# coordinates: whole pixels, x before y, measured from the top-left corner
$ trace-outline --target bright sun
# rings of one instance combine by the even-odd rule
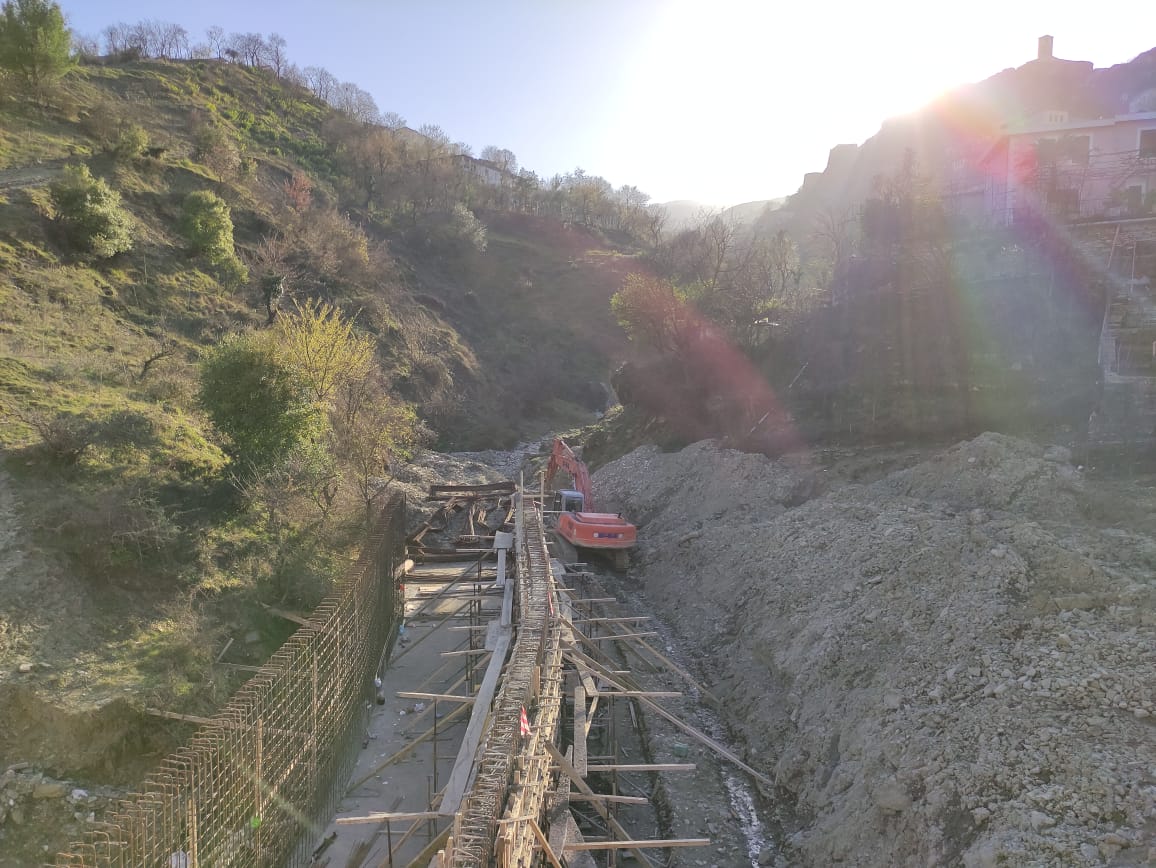
[[[794,175],[793,187],[772,179],[774,164],[784,162],[821,169],[826,153],[814,151],[815,138],[832,145],[845,141],[861,141],[875,132],[884,118],[916,109],[962,78],[942,44],[915,31],[904,33],[890,16],[884,21],[870,3],[827,11],[772,3],[729,0],[708,4],[685,0],[666,6],[621,79],[625,85],[617,95],[616,130],[633,131],[616,137],[615,149],[651,167],[655,176],[684,177],[697,160],[709,162],[709,169],[694,186],[698,197],[716,206],[793,191],[802,178]],[[635,154],[656,131],[665,129],[668,147]],[[878,46],[864,62],[864,46]],[[798,135],[805,124],[808,135]]]

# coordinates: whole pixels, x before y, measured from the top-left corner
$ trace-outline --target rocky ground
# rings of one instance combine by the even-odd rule
[[[812,455],[777,462],[700,443],[672,455],[644,447],[598,471],[594,483],[604,506],[622,510],[641,526],[636,572],[648,600],[713,672],[736,734],[747,743],[749,759],[772,775],[793,810],[795,829],[783,851],[793,865],[1144,865],[1156,860],[1156,491],[1137,479],[1089,480],[1062,447],[1047,449],[1009,437],[987,433],[928,459],[847,463]]]

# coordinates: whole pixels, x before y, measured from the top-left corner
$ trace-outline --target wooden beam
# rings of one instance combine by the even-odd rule
[[[693,771],[697,768],[695,764],[681,764],[672,763],[668,764],[609,764],[587,765],[588,774],[616,771],[633,772],[662,772],[685,771]]]
[[[398,751],[378,764],[369,772],[350,785],[346,792],[351,792],[372,778],[389,765],[405,757],[423,742],[433,737],[436,727],[432,727]],[[464,714],[470,705],[461,705],[440,721],[439,725],[444,733],[446,726]]]
[[[474,701],[474,697],[452,694],[425,693],[414,691],[398,691],[396,695],[401,698],[412,699],[418,699],[462,702],[469,703]]]
[[[676,698],[684,696],[681,692],[663,691],[646,691],[625,690],[621,691],[601,691],[597,693],[598,696],[617,697],[630,697],[669,698]]]
[[[641,847],[660,849],[683,847],[699,847],[710,846],[711,840],[707,838],[681,839],[592,841],[576,842],[567,845],[566,849],[575,851],[631,849]]]
[[[624,633],[626,634],[615,633],[611,633],[593,638],[585,637],[588,641],[594,642],[598,642],[610,640],[613,641],[631,639],[636,639],[646,637],[651,637],[659,635],[656,631],[646,631],[646,632]]]
[[[302,626],[320,629],[323,625],[308,619],[305,616],[262,603],[262,607],[272,614]]]
[[[542,745],[559,766],[561,770],[581,792],[587,795],[594,795],[592,790],[570,762],[561,753],[548,739],[542,741]],[[625,839],[629,839],[629,835],[621,825],[611,814],[607,807],[600,802],[595,801],[591,803],[595,810],[607,823],[611,831]],[[655,868],[654,863],[640,848],[630,848],[640,862],[649,868]]]
[[[732,752],[721,744],[680,719],[653,701],[645,697],[638,697],[638,701],[669,721],[684,732],[696,739],[764,784],[773,787],[774,783],[770,778],[745,763]],[[628,689],[599,663],[576,649],[572,649],[565,653],[577,663],[581,663],[597,673],[616,689]]]
[[[499,636],[498,641],[475,698],[475,702],[470,706],[461,706],[473,708],[471,717],[452,770],[446,784],[442,801],[439,810],[445,816],[451,816],[457,813],[474,766],[474,760],[498,682],[511,641],[511,631],[505,630]],[[512,588],[513,582],[507,585]]]
[[[574,757],[573,763],[578,773],[585,777],[587,773],[587,741],[586,692],[580,684],[574,688],[574,696],[573,733]]]
[[[472,656],[481,655],[492,653],[487,649],[482,648],[478,649],[467,649],[446,651],[440,652],[440,656],[445,657]]]
[[[438,812],[384,812],[374,813],[362,816],[344,817],[336,817],[334,823],[340,825],[350,825],[376,823],[380,822],[407,821],[435,819],[441,816]]]
[[[590,795],[578,793],[570,793],[567,797],[569,801],[597,801],[605,803],[615,803],[620,804],[643,805],[650,804],[651,800],[647,798],[638,796],[628,796],[596,794]]]
[[[561,864],[551,848],[549,843],[535,819],[531,818],[529,822],[533,832],[538,841],[540,846],[547,857],[553,868],[562,868]]]
[[[408,864],[407,868],[424,868],[429,865],[439,850],[443,849],[450,836],[454,826],[450,824],[440,833]],[[401,844],[396,845],[400,848]],[[424,821],[416,821],[420,823]]]

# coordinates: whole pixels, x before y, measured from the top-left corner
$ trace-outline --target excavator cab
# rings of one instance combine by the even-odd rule
[[[589,473],[585,465],[562,440],[556,437],[545,476],[545,484],[550,486],[557,471],[566,471],[573,479],[574,489],[557,489],[552,500],[553,510],[557,517],[556,534],[578,550],[594,551],[611,557],[616,569],[626,569],[628,560],[627,550],[636,545],[637,528],[619,514],[596,512]]]
[[[575,490],[560,489],[554,493],[553,506],[553,510],[558,513],[565,512],[583,512],[585,501],[584,495],[580,492]]]

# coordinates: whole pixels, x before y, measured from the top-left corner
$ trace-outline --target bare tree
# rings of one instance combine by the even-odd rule
[[[74,31],[71,33],[72,45],[72,52],[78,57],[82,59],[97,58],[100,54],[100,44],[97,38],[83,35]]]
[[[222,59],[224,51],[226,47],[226,36],[225,31],[220,25],[213,25],[206,29],[206,38],[209,49],[218,60]]]
[[[366,124],[376,123],[380,116],[380,112],[371,94],[352,83],[344,82],[337,86],[330,101],[333,106],[353,119]]]
[[[738,224],[734,217],[719,213],[702,225],[702,236],[706,260],[705,274],[709,275],[708,286],[712,288],[718,286],[721,277],[736,243],[738,235]]]
[[[650,205],[644,209],[644,225],[649,239],[653,247],[657,248],[662,240],[662,236],[669,219],[669,212],[666,207],[659,205]]]
[[[514,153],[508,149],[500,148],[496,146],[490,145],[483,148],[481,155],[481,159],[494,163],[499,169],[514,176],[518,170],[518,162]]]
[[[391,111],[382,113],[380,120],[381,125],[392,131],[400,130],[406,126],[406,119],[399,114]]]
[[[279,33],[271,33],[266,41],[267,48],[266,58],[271,69],[277,77],[281,77],[288,63],[288,58],[286,52],[287,42]]]
[[[338,80],[329,71],[322,67],[309,66],[304,69],[306,85],[316,98],[326,103],[330,102],[339,84]]]
[[[145,19],[131,26],[128,36],[130,50],[135,50],[143,57],[157,57],[159,46],[159,22]]]
[[[304,73],[297,64],[291,62],[286,64],[281,74],[282,81],[304,88],[308,85]]]
[[[263,37],[258,33],[248,32],[250,33],[232,33],[228,39],[228,49],[232,51],[237,60],[247,66],[256,67],[263,65],[267,55],[268,47]]]
[[[102,35],[104,39],[106,55],[120,55],[129,50],[130,41],[129,40],[130,26],[123,22],[118,22],[104,28]]]
[[[188,33],[184,28],[177,24],[162,22],[153,22],[156,57],[164,59],[181,59],[187,57],[189,53]]]

